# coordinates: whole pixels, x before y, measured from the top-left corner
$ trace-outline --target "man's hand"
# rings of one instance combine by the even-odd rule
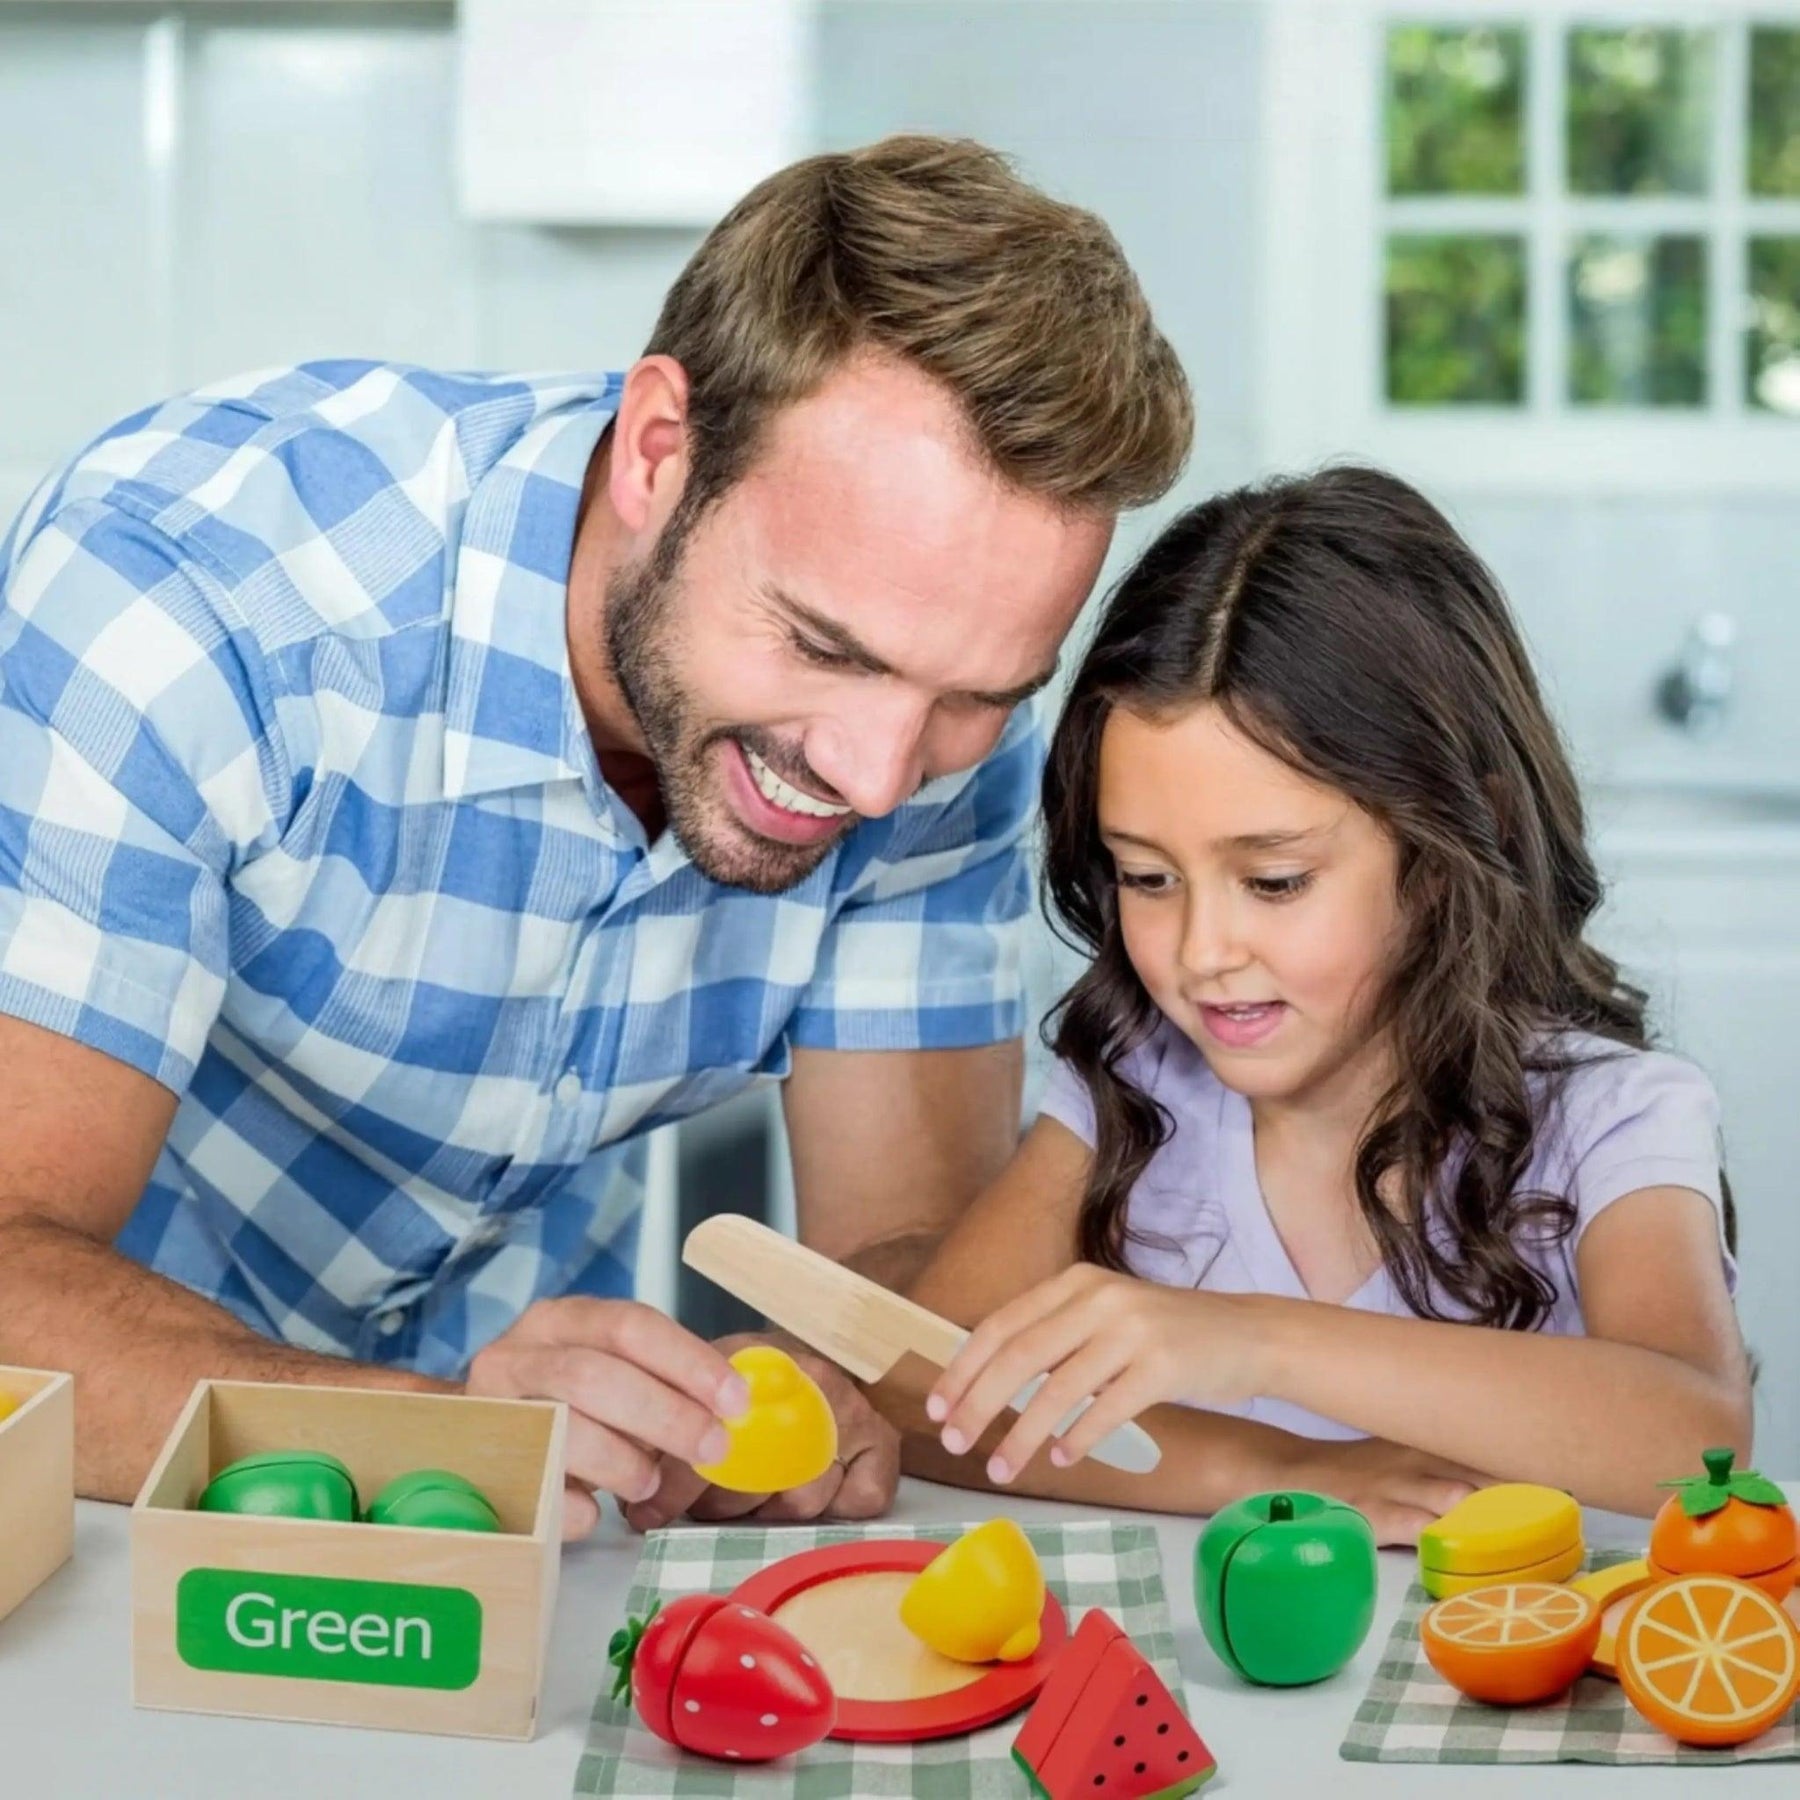
[[[746,1494],[710,1486],[690,1464],[711,1459],[675,1453],[664,1457],[658,1485],[648,1497],[622,1506],[627,1523],[641,1532],[658,1529],[685,1513],[698,1520],[754,1519],[759,1522],[793,1523],[827,1516],[854,1520],[882,1516],[893,1501],[900,1470],[900,1437],[843,1371],[783,1334],[741,1334],[720,1340],[715,1348],[722,1358],[753,1343],[777,1343],[817,1382],[832,1407],[838,1426],[838,1460],[813,1483],[775,1495]]]
[[[539,1301],[528,1308],[511,1328],[475,1356],[465,1386],[470,1395],[558,1400],[569,1407],[567,1472],[563,1532],[566,1540],[586,1535],[600,1519],[596,1491],[612,1492],[624,1507],[656,1497],[668,1471],[723,1456],[728,1440],[721,1420],[741,1414],[750,1399],[745,1382],[729,1365],[724,1351],[709,1345],[654,1309],[633,1301],[570,1297]]]

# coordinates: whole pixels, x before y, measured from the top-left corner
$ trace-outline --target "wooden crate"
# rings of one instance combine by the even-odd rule
[[[74,1411],[72,1379],[69,1374],[0,1366],[0,1392],[21,1404],[0,1423],[0,1619],[6,1616],[70,1556],[74,1524]]]
[[[131,1518],[134,1700],[142,1706],[485,1737],[528,1738],[534,1734],[560,1565],[566,1408],[551,1403],[294,1385],[201,1381],[135,1501]],[[496,1534],[210,1513],[192,1509],[211,1476],[243,1456],[276,1449],[324,1450],[349,1466],[363,1507],[393,1477],[418,1467],[450,1469],[474,1483],[494,1504],[503,1530]]]

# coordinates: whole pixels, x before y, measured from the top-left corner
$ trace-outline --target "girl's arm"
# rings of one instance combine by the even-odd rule
[[[1715,1212],[1707,1198],[1684,1188],[1660,1187],[1626,1194],[1594,1218],[1577,1245],[1576,1266],[1587,1337],[1566,1337],[1400,1319],[1281,1299],[1256,1299],[1267,1391],[1372,1433],[1397,1437],[1443,1456],[1473,1461],[1511,1478],[1564,1487],[1589,1505],[1647,1514],[1661,1501],[1655,1484],[1696,1465],[1702,1448],[1729,1443],[1749,1462],[1754,1413],[1746,1357],[1721,1265]]]
[[[1007,1485],[1008,1491],[1113,1508],[1207,1515],[1247,1493],[1284,1485],[1333,1493],[1367,1512],[1381,1542],[1405,1543],[1486,1477],[1404,1446],[1380,1441],[1321,1443],[1252,1421],[1170,1404],[1143,1411],[1140,1421],[1164,1449],[1156,1471],[1133,1476],[1087,1460],[1062,1470],[1038,1454]],[[967,1326],[1075,1266],[1076,1224],[1092,1153],[1072,1132],[1053,1120],[1036,1122],[1005,1172],[957,1222],[908,1294],[923,1306]],[[1005,1412],[967,1454],[951,1455],[923,1410],[924,1387],[900,1376],[875,1387],[871,1398],[903,1435],[903,1466],[908,1473],[960,1486],[992,1490],[985,1463],[1012,1420]]]
[[[1013,1469],[1039,1453],[1055,1423],[1080,1394],[1105,1389],[1104,1396],[1065,1438],[1057,1454],[1078,1460],[1106,1430],[1154,1401],[1178,1397],[1207,1404],[1269,1395],[1498,1478],[1564,1487],[1586,1504],[1641,1514],[1655,1509],[1658,1482],[1693,1466],[1702,1448],[1729,1442],[1748,1458],[1753,1418],[1745,1359],[1720,1262],[1715,1214],[1705,1196],[1672,1187],[1641,1190],[1612,1203],[1587,1227],[1575,1254],[1588,1337],[1560,1337],[1368,1314],[1344,1307],[1282,1297],[1177,1291],[1085,1269],[1070,1269],[987,1318],[933,1392],[951,1445],[985,1430],[997,1407],[1035,1372],[1053,1371],[1038,1398],[996,1448],[1000,1463]]]

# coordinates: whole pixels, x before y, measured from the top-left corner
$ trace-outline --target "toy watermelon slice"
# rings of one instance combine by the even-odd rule
[[[1091,1608],[1057,1660],[1011,1751],[1039,1800],[1069,1800],[1103,1794],[1110,1800],[1171,1800],[1194,1792],[1215,1772],[1217,1764],[1174,1697],[1139,1650],[1109,1615]]]

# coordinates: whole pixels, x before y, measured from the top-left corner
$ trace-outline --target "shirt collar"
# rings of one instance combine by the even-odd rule
[[[451,799],[581,777],[579,740],[586,732],[569,665],[566,632],[567,580],[581,487],[592,453],[617,407],[620,379],[608,377],[533,422],[479,480],[469,497],[458,542],[450,610],[449,674],[445,708],[443,789]]]

